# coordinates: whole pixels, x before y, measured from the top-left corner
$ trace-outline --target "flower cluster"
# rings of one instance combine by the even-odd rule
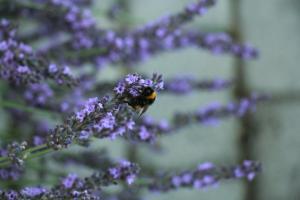
[[[79,111],[78,108],[84,107],[90,96],[96,94],[99,96],[103,96],[106,94],[118,95],[113,91],[115,83],[112,81],[104,81],[96,82],[91,76],[88,76],[80,78],[80,85],[73,87],[71,92],[65,93],[55,92],[57,88],[53,87],[49,87],[49,85],[44,83],[35,83],[27,86],[24,90],[19,91],[17,95],[12,89],[9,90],[5,100],[15,102],[16,99],[25,101],[23,102],[30,106],[29,110],[44,111],[40,113],[50,112],[54,116],[62,115],[63,118],[69,117],[71,113],[75,111]],[[184,75],[180,76],[178,75],[173,78],[170,78],[164,81],[164,89],[160,91],[160,94],[166,94],[173,95],[171,94],[185,95],[192,92],[203,91],[216,91],[226,89],[234,84],[234,82],[230,80],[216,79],[208,80],[202,79],[198,80],[194,76],[188,75]],[[10,114],[17,120],[25,117],[27,118],[20,121],[19,126],[23,126],[29,123],[35,123],[34,127],[40,127],[40,122],[35,119],[31,115],[29,116],[25,113],[15,109],[10,111]],[[37,144],[43,143],[45,135],[47,135],[47,130],[33,130],[34,135],[32,141]],[[88,131],[81,131],[79,138],[84,143],[84,138],[89,138],[92,134]],[[147,82],[153,82],[152,87],[157,87],[157,91],[162,87],[161,83],[156,86],[153,77],[151,79],[147,80],[145,86],[147,85]],[[128,83],[120,83],[119,86],[121,90],[122,85]],[[115,89],[117,91],[119,88],[117,86]]]
[[[84,97],[90,94],[96,93],[100,95],[111,93],[113,89],[116,90],[113,92],[119,93],[123,91],[124,85],[129,84],[125,82],[121,84],[114,88],[115,85],[112,81],[104,81],[98,82],[94,81],[92,77],[87,77],[90,79],[83,77],[80,81],[80,86],[74,87],[72,92],[66,94],[62,94],[62,96],[55,95],[55,99],[54,96],[53,89],[45,84],[33,84],[28,87],[24,92],[24,99],[29,105],[50,110],[64,114],[70,114],[79,107],[84,106],[84,103],[88,100]],[[202,79],[198,80],[193,76],[185,75],[181,75],[165,80],[164,83],[163,90],[159,92],[164,93],[184,95],[194,91],[200,90],[207,91],[217,91],[229,88],[235,83],[230,80],[218,79],[208,80]],[[158,85],[148,84],[156,78],[150,80],[148,80],[149,83],[145,82],[145,86],[150,85],[148,86],[154,87],[158,90],[162,89],[162,85]]]
[[[209,50],[214,54],[222,54],[227,52],[244,59],[252,59],[257,57],[258,56],[258,52],[255,48],[248,44],[238,45],[240,44],[234,44],[233,40],[228,34],[224,33],[211,33],[200,35],[196,33],[197,34],[193,34],[192,38],[196,41],[198,41],[198,43],[196,42],[199,46],[205,48]]]
[[[82,179],[77,175],[73,173],[63,178],[59,184],[50,189],[38,186],[39,187],[26,187],[18,191],[11,190],[9,191],[0,191],[0,196],[2,199],[5,198],[10,200],[25,199],[97,199],[101,200],[102,192],[101,187],[116,184],[116,181],[126,181],[129,185],[132,184],[136,176],[139,172],[139,167],[135,164],[124,160],[118,164],[104,171],[100,171]]]
[[[20,145],[15,143],[8,148],[7,160],[0,161],[0,165],[9,161],[18,165],[22,165],[23,159],[38,152],[46,150],[50,148],[57,150],[62,148],[66,148],[75,140],[80,144],[85,145],[89,143],[89,139],[93,136],[100,138],[109,137],[113,139],[118,136],[123,136],[127,139],[134,141],[154,142],[159,134],[168,134],[172,131],[178,130],[188,125],[192,122],[200,122],[205,123],[213,121],[225,116],[232,115],[242,116],[249,110],[254,108],[257,102],[264,99],[264,97],[255,95],[248,99],[243,99],[239,102],[234,104],[233,103],[223,106],[210,106],[199,110],[192,114],[186,114],[182,113],[175,116],[171,124],[164,120],[157,123],[149,117],[145,117],[140,121],[133,122],[132,117],[132,113],[126,103],[124,105],[124,99],[130,97],[134,97],[141,88],[150,86],[158,90],[162,89],[163,83],[160,76],[154,75],[152,79],[143,79],[140,75],[134,74],[130,74],[121,80],[115,88],[115,98],[110,100],[107,96],[101,99],[95,98],[91,98],[84,104],[83,108],[66,120],[65,124],[59,125],[52,129],[47,136],[47,146],[43,145],[32,150],[25,150],[25,143]],[[123,162],[120,168],[110,168],[110,174],[115,178],[120,178],[120,171],[129,166],[128,162]],[[125,179],[129,184],[133,181],[135,177],[128,175]],[[241,177],[242,172],[239,172]]]
[[[228,103],[227,105],[222,105],[218,103],[213,103],[205,107],[202,107],[195,111],[191,112],[180,112],[176,113],[170,121],[164,120],[156,121],[152,118],[148,116],[143,117],[142,119],[136,122],[136,126],[129,132],[125,134],[125,137],[130,140],[135,141],[153,143],[156,141],[158,136],[165,135],[170,135],[177,132],[181,129],[187,127],[193,123],[204,125],[216,125],[223,118],[229,117],[231,116],[242,117],[251,111],[255,110],[256,106],[259,102],[265,101],[268,97],[265,95],[256,95],[254,94],[248,98],[241,99],[240,101]]]
[[[261,171],[261,163],[254,161],[246,160],[240,165],[229,167],[218,167],[213,164],[208,162],[200,164],[197,169],[193,170],[186,171],[173,175],[166,175],[159,177],[149,186],[151,190],[160,191],[164,192],[181,187],[192,187],[197,189],[201,189],[209,186],[213,186],[218,184],[222,179],[236,179],[245,178],[250,181],[253,180],[257,173]]]
[[[211,79],[213,80],[205,79],[198,79],[194,76],[190,75],[184,75],[186,74],[182,75],[178,75],[174,77],[167,79],[164,80],[164,84],[163,88],[162,93],[170,93],[181,94],[183,95],[189,93],[193,91],[199,90],[216,91],[228,88],[234,84],[234,81],[230,80],[220,79]],[[112,87],[113,89],[112,83],[108,82],[100,82],[96,84],[95,83],[94,90],[95,90],[102,93],[105,91],[110,91]],[[122,90],[121,85],[120,88],[116,88],[115,90]]]
[[[125,160],[123,161],[121,161],[119,165],[115,167],[109,168],[109,172],[110,176],[114,179],[117,179],[126,180],[127,184],[131,185],[134,181],[136,177],[136,175],[139,169],[138,168],[136,165]]]
[[[15,165],[8,166],[10,167],[2,168],[0,170],[0,180],[18,180],[21,176],[23,172],[23,169],[19,167],[20,166],[13,164]],[[0,155],[1,157],[8,156],[8,151],[4,149],[0,149]]]
[[[269,98],[269,97],[265,95],[260,95],[254,94],[248,98],[244,98],[240,100],[241,101],[235,103],[233,102],[229,103],[226,105],[220,105],[222,104],[216,102],[212,103],[205,107],[201,107],[196,111],[193,113],[177,113],[174,118],[174,124],[176,124],[176,128],[179,128],[188,124],[195,121],[201,123],[203,123],[209,125],[215,125],[218,121],[219,118],[228,116],[232,116],[241,117],[248,113],[250,111],[254,111],[256,108],[257,103],[265,100]]]
[[[24,93],[24,97],[26,101],[27,101],[31,104],[36,105],[45,105],[50,98],[53,97],[53,92],[49,85],[42,83],[37,83],[29,85],[29,86]]]
[[[0,180],[13,180],[15,181],[19,179],[23,173],[24,171],[23,169],[15,165],[16,166],[10,166],[6,168],[1,168],[0,171]]]
[[[49,54],[65,62],[69,62],[75,64],[82,64],[86,62],[91,62],[99,66],[102,66],[108,63],[124,63],[127,65],[142,61],[152,56],[162,52],[181,48],[194,46],[208,50],[216,54],[229,53],[241,58],[248,59],[256,58],[258,54],[257,50],[249,45],[240,44],[236,44],[228,34],[224,33],[205,33],[197,31],[187,31],[182,28],[183,25],[193,20],[194,16],[201,16],[206,13],[207,9],[215,4],[216,0],[199,0],[186,6],[183,10],[175,14],[164,16],[155,21],[135,29],[126,31],[118,32],[111,30],[100,29],[95,25],[95,21],[91,16],[89,10],[81,8],[76,2],[67,1],[44,0],[39,2],[40,7],[45,9],[36,9],[28,8],[26,3],[19,3],[21,10],[28,11],[19,13],[36,13],[39,17],[42,26],[49,26],[45,29],[50,31],[53,26],[59,27],[71,35],[70,40],[59,43],[50,44],[50,47],[42,50],[43,54]],[[61,53],[67,49],[70,53],[63,57]],[[53,19],[50,23],[46,16],[52,15]],[[77,51],[83,52],[78,55]]]
[[[26,158],[28,154],[32,154],[49,149],[60,150],[58,149],[66,148],[75,140],[80,143],[87,144],[91,136],[99,138],[105,138],[109,137],[113,139],[118,136],[122,136],[127,133],[133,130],[135,124],[132,118],[135,114],[131,110],[124,99],[128,97],[132,98],[133,94],[132,91],[137,92],[145,87],[151,86],[158,91],[163,88],[163,83],[161,75],[154,74],[152,80],[148,79],[143,79],[139,74],[129,74],[122,80],[118,84],[115,89],[115,98],[109,98],[107,95],[100,99],[98,98],[91,98],[84,104],[83,108],[76,112],[68,118],[66,119],[64,124],[58,125],[53,129],[50,130],[46,139],[47,143],[45,147],[43,144],[40,148],[27,152],[24,152],[26,145],[13,144],[12,153],[7,156],[8,160],[6,159],[2,160],[2,162],[7,162],[11,160],[15,163],[22,164],[24,158]],[[122,85],[123,89],[124,89],[122,93],[118,92],[116,89]]]
[[[114,91],[116,94],[117,98],[124,98],[122,99],[129,97],[135,97],[140,95],[142,89],[146,87],[150,87],[157,91],[159,91],[163,89],[163,85],[162,77],[161,75],[153,74],[153,77],[150,79],[143,79],[140,75],[136,74],[128,74],[124,79],[120,81],[116,87],[115,86]]]
[[[121,118],[118,116],[120,115],[118,111],[123,107],[125,110],[124,106],[119,104],[120,102],[115,103],[107,97],[103,97],[102,99],[94,98],[89,99],[82,109],[77,112],[72,116],[69,119],[65,124],[56,126],[51,132],[48,137],[48,141],[47,143],[49,147],[56,149],[66,148],[71,144],[73,140],[77,139],[82,142],[86,142],[93,135],[100,138],[109,137],[114,137],[122,134],[131,128],[130,124],[132,123],[130,117]],[[115,120],[120,119],[120,121]]]
[[[10,158],[12,163],[18,166],[19,166],[23,164],[23,160],[25,157],[24,152],[27,147],[27,142],[23,142],[20,144],[15,142],[13,143],[8,145],[7,150],[7,157]]]
[[[95,58],[96,64],[101,65],[108,63],[117,63],[121,62],[126,64],[130,64],[148,59],[149,57],[165,51],[194,46],[208,50],[216,54],[229,53],[241,58],[250,59],[256,58],[258,54],[257,50],[249,45],[240,44],[236,44],[228,34],[224,33],[205,33],[197,31],[186,31],[180,28],[182,25],[192,20],[193,16],[204,14],[208,7],[212,6],[214,4],[214,0],[205,0],[189,5],[180,13],[163,17],[142,27],[125,34],[118,33],[111,31],[106,31],[103,36],[104,40],[95,40],[99,42],[99,47],[95,46],[85,59]]]
[[[232,83],[232,81],[228,80],[219,79],[211,80],[197,80],[194,76],[190,76],[184,75],[186,76],[178,76],[173,78],[168,81],[165,81],[165,88],[164,92],[172,92],[178,94],[185,94],[191,92],[191,91],[196,89],[209,90],[220,90],[229,87]]]
[[[41,198],[48,198],[52,199],[59,198],[73,198],[81,199],[85,198],[100,199],[102,192],[101,187],[108,186],[121,180],[127,182],[127,184],[131,185],[139,172],[139,167],[135,164],[124,160],[118,164],[105,170],[95,173],[90,176],[83,179],[79,178],[75,173],[70,174],[61,180],[59,184],[50,189],[38,186],[39,187],[26,187],[18,191],[11,190],[7,191],[0,191],[0,197],[14,200],[20,198],[36,199]],[[220,167],[208,162],[200,164],[195,170],[188,170],[170,175],[170,172],[153,178],[149,178],[146,184],[136,185],[139,187],[145,187],[152,191],[166,192],[172,190],[183,187],[192,187],[198,189],[216,185],[222,180],[231,179],[238,179],[245,178],[251,182],[259,171],[261,171],[261,164],[255,161],[245,160],[242,164],[230,167]]]
[[[125,134],[126,139],[130,140],[131,141],[137,141],[141,142],[154,143],[159,135],[163,134],[167,134],[173,131],[175,131],[172,124],[165,120],[156,121],[152,118],[149,116],[144,116],[141,120],[137,121],[135,126],[132,131]]]
[[[93,42],[89,37],[87,34],[89,30],[94,28],[95,26],[95,20],[92,16],[90,10],[86,9],[82,10],[80,5],[78,5],[78,3],[71,1],[48,0],[46,0],[42,3],[49,6],[47,7],[54,10],[59,10],[61,13],[61,19],[63,20],[65,27],[68,31],[68,32],[72,34],[72,47],[76,49],[87,48],[89,48],[93,46]]]
[[[18,41],[16,35],[16,29],[12,26],[11,22],[5,19],[1,19],[0,22],[0,77],[5,80],[6,80],[15,85],[19,85],[35,83],[39,82],[43,79],[52,79],[61,84],[73,85],[77,82],[71,75],[67,68],[60,69],[55,64],[50,64],[45,60],[38,57],[33,53],[33,49],[29,46],[23,43]]]

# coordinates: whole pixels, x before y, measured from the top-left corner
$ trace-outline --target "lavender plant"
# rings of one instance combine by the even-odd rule
[[[106,29],[99,26],[90,9],[94,2],[89,0],[0,0],[0,57],[1,99],[0,104],[3,108],[3,114],[7,119],[6,129],[0,133],[0,199],[143,199],[144,192],[166,192],[186,187],[197,189],[218,185],[223,180],[244,178],[251,182],[261,170],[261,164],[257,161],[244,160],[242,164],[227,167],[215,165],[209,162],[202,163],[195,169],[167,172],[167,169],[147,168],[141,159],[128,160],[117,160],[108,154],[109,148],[102,151],[93,150],[90,146],[98,140],[122,138],[125,144],[134,145],[138,144],[155,148],[162,136],[169,137],[192,124],[201,125],[214,125],[223,118],[231,117],[242,117],[255,110],[257,104],[268,97],[262,94],[254,94],[224,105],[216,103],[190,111],[176,111],[170,119],[158,120],[146,114],[139,116],[138,109],[147,107],[156,100],[156,95],[187,95],[193,92],[217,91],[226,89],[237,83],[233,80],[215,79],[200,79],[196,76],[180,75],[163,80],[163,75],[155,73],[149,74],[128,73],[134,71],[137,64],[164,52],[190,47],[196,47],[201,50],[209,50],[213,55],[227,53],[242,59],[257,59],[258,51],[250,45],[237,43],[229,33],[201,32],[183,27],[195,18],[203,15],[217,2],[213,0],[199,0],[188,5],[177,13],[161,17],[157,20],[137,28]],[[108,17],[112,23],[117,23],[126,11],[126,6],[123,1],[116,1],[103,17]],[[122,71],[122,76],[109,81],[99,80],[98,76],[105,65],[122,67],[116,70]],[[50,168],[52,163],[59,166],[70,164],[82,169],[87,169],[93,172],[89,175],[69,173],[67,169],[58,172]],[[83,153],[65,152],[66,149],[73,148],[78,145],[88,149]],[[39,178],[35,181],[30,182],[25,178],[33,172]],[[112,192],[108,188],[115,184],[120,189]],[[49,174],[52,181],[45,179],[45,173]],[[31,27],[28,31],[24,24]]]

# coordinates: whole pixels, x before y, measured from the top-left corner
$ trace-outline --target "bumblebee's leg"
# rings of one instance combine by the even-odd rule
[[[141,111],[139,115],[140,118],[147,110],[149,106],[144,106]]]

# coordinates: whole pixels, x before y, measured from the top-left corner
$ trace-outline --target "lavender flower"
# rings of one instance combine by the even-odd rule
[[[255,110],[256,104],[269,98],[265,95],[260,95],[254,94],[248,98],[244,98],[239,101],[241,102],[233,103],[228,103],[227,105],[223,106],[222,106],[218,103],[212,103],[206,107],[199,108],[196,112],[192,114],[188,113],[178,113],[174,118],[174,124],[176,124],[176,128],[179,128],[188,124],[195,120],[196,121],[202,123],[213,125],[217,123],[219,118],[221,117],[230,116],[228,115],[240,117],[244,116],[247,112]]]
[[[257,58],[258,54],[258,51],[253,47],[249,45],[241,44],[235,44],[232,39],[231,36],[225,33],[200,33],[194,32],[196,33],[189,33],[188,39],[192,42],[194,40],[198,47],[204,48],[210,50],[213,54],[217,55],[219,54],[230,53],[238,57],[245,59],[252,59]]]
[[[0,197],[3,198],[13,199],[13,200],[22,198],[27,199],[29,198],[54,199],[100,199],[102,191],[101,187],[107,186],[113,184],[117,181],[125,181],[129,185],[133,183],[135,177],[139,172],[139,167],[135,164],[124,160],[120,163],[104,171],[100,171],[95,173],[90,176],[83,179],[79,178],[76,174],[70,174],[66,177],[62,179],[61,183],[49,189],[41,187],[26,187],[18,191],[0,191]],[[116,171],[113,174],[112,171]]]
[[[18,196],[18,193],[17,192],[13,190],[10,190],[6,192],[2,192],[2,197],[7,199],[8,200],[17,200]]]
[[[165,175],[157,177],[150,186],[149,185],[150,190],[165,192],[174,189],[182,187],[192,187],[196,189],[201,189],[209,186],[213,186],[218,184],[221,180],[246,178],[248,181],[252,181],[258,172],[259,173],[261,170],[261,164],[256,161],[245,160],[242,164],[230,167],[218,167],[210,163],[204,163],[199,165],[197,169],[186,171],[179,173],[174,174],[176,175]]]
[[[235,44],[230,37],[224,33],[216,33],[206,34],[199,32],[188,32],[180,29],[182,25],[191,21],[197,15],[202,16],[207,10],[207,8],[215,4],[216,0],[199,0],[186,6],[181,12],[163,17],[140,28],[123,33],[100,29],[95,26],[95,21],[91,16],[89,10],[81,9],[76,3],[72,2],[64,3],[57,1],[44,0],[39,2],[40,6],[45,10],[47,14],[52,15],[56,21],[51,21],[50,27],[57,26],[71,34],[71,40],[60,45],[54,45],[52,49],[48,49],[42,53],[49,53],[61,58],[60,50],[70,49],[71,54],[62,60],[74,63],[92,62],[98,65],[110,63],[120,63],[130,64],[145,60],[151,56],[164,51],[191,46],[196,46],[210,50],[215,54],[226,53],[230,53],[242,58],[255,58],[257,55],[257,51],[249,45],[245,45]],[[48,18],[40,17],[42,25],[49,24]],[[44,13],[38,9],[33,11],[43,16]],[[26,4],[19,3],[19,6],[26,10]],[[77,53],[73,51],[83,50],[82,55]],[[47,10],[54,10],[59,12],[52,12],[48,13]]]
[[[24,96],[27,101],[31,104],[36,105],[45,105],[53,96],[53,92],[51,88],[46,84],[40,84],[36,83],[28,86],[28,89],[25,91]]]
[[[109,98],[105,97],[102,99],[92,99],[88,101],[85,107],[69,119],[66,124],[58,126],[49,133],[47,140],[47,146],[56,150],[63,148],[67,148],[75,139],[86,145],[92,134],[96,137],[101,138],[109,137],[113,139],[120,135],[132,141],[141,141],[153,143],[156,139],[157,135],[168,134],[172,131],[178,130],[188,125],[193,122],[210,123],[217,121],[221,117],[232,115],[240,116],[245,114],[248,110],[253,109],[257,102],[263,100],[265,96],[252,95],[254,96],[250,98],[241,100],[241,102],[235,104],[231,103],[225,106],[218,105],[205,108],[191,114],[180,113],[176,115],[172,121],[173,124],[169,124],[165,121],[155,122],[149,118],[143,118],[144,120],[135,125],[131,117],[132,113],[128,107],[128,106],[118,103],[122,102],[123,97],[116,101],[109,102]],[[126,85],[126,91],[130,91],[127,87],[137,87],[136,82],[142,80],[128,76],[117,85],[123,82],[129,83],[133,85]],[[13,154],[10,156],[12,160],[19,161],[16,163],[22,163],[25,155],[19,150],[17,154]],[[88,132],[88,136],[82,138],[82,131]],[[130,95],[130,92],[125,92],[121,95]],[[108,108],[111,112],[107,111]]]
[[[72,188],[75,182],[78,178],[79,177],[75,174],[70,174],[62,180],[62,184],[66,190],[67,189],[68,189]]]
[[[250,112],[251,111],[255,110],[256,105],[260,102],[266,100],[268,97],[265,95],[261,95],[253,94],[251,97],[242,99],[238,102],[234,103],[229,103],[226,105],[222,105],[219,103],[212,103],[206,107],[202,107],[197,110],[193,112],[180,112],[176,113],[170,121],[163,120],[159,121],[156,121],[152,118],[148,116],[143,117],[142,119],[136,122],[136,126],[129,132],[124,135],[128,140],[135,141],[153,143],[157,140],[158,136],[163,135],[170,135],[177,132],[181,129],[186,127],[193,123],[197,123],[203,125],[217,125],[219,121],[223,118],[231,116],[241,117]]]
[[[41,145],[38,150],[35,149],[31,151],[24,151],[26,144],[20,145],[15,143],[11,146],[14,148],[9,148],[9,152],[7,159],[3,159],[2,162],[9,162],[9,159],[20,166],[23,162],[24,158],[31,154],[49,149],[60,150],[58,149],[66,148],[76,140],[80,142],[86,143],[88,138],[82,137],[82,132],[93,133],[93,136],[100,138],[104,138],[109,137],[113,139],[117,136],[122,136],[134,128],[134,123],[132,119],[134,114],[129,107],[124,99],[133,95],[131,91],[136,90],[136,92],[144,87],[150,86],[158,90],[162,89],[163,83],[161,75],[154,74],[152,80],[148,79],[144,79],[139,75],[134,74],[130,75],[127,75],[124,79],[119,82],[117,88],[124,83],[125,88],[123,93],[115,93],[114,99],[111,99],[107,96],[100,99],[96,98],[92,98],[88,100],[82,109],[75,113],[66,120],[64,124],[58,125],[53,129],[50,130],[47,136],[47,145]]]
[[[101,103],[98,103],[99,101],[97,97],[93,98],[91,98],[85,103],[87,104],[85,104],[83,109],[76,113],[76,119],[80,122],[82,122],[86,116],[95,111],[95,110],[98,106],[100,109],[104,107],[103,106]]]
[[[184,95],[194,91],[202,90],[205,91],[218,91],[224,89],[226,89],[235,84],[233,80],[227,80],[218,78],[214,79],[198,79],[195,77],[191,75],[178,75],[171,78],[164,80],[164,84],[163,89],[160,93],[166,93],[180,95]],[[114,84],[108,81],[104,82],[105,81],[102,82],[94,83],[93,88],[88,89],[89,92],[94,91],[98,93],[103,93],[108,92],[113,88]],[[115,88],[115,92],[118,93],[123,93],[124,91],[124,84],[120,84],[119,86]]]
[[[138,166],[125,160],[124,160],[115,166],[110,168],[105,171],[101,171],[83,179],[81,179],[75,174],[70,174],[62,180],[60,184],[54,187],[49,190],[41,187],[26,187],[19,192],[15,191],[2,191],[2,196],[11,197],[11,199],[19,197],[62,198],[71,198],[88,197],[99,198],[101,194],[100,190],[102,186],[107,186],[121,180],[125,181],[130,185],[135,178],[139,170]],[[153,178],[149,184],[141,185],[147,187],[151,190],[164,192],[181,187],[193,187],[196,189],[200,189],[218,184],[221,180],[247,178],[250,182],[261,170],[261,164],[255,161],[245,160],[242,164],[230,167],[218,167],[210,163],[204,163],[199,165],[197,169],[185,171],[180,173],[176,173],[176,175],[164,175]]]
[[[2,19],[0,22],[0,77],[8,81],[13,84],[18,85],[36,83],[44,79],[52,79],[61,84],[73,85],[77,82],[70,74],[66,74],[57,69],[55,73],[48,71],[48,65],[47,61],[36,56],[33,52],[31,47],[23,43],[18,41],[16,35],[16,31],[8,20]]]
[[[115,167],[111,168],[108,169],[110,176],[111,176],[115,179],[120,179],[124,180],[130,185],[133,183],[137,173],[137,170],[139,170],[136,165],[125,160],[122,160],[119,165]]]
[[[151,136],[151,135],[148,130],[147,130],[145,126],[141,126],[140,128],[139,135],[141,139],[142,140],[146,140],[150,138]]]
[[[18,166],[22,165],[23,164],[23,160],[25,155],[23,153],[27,146],[27,142],[23,142],[20,144],[16,142],[13,143],[8,145],[7,150],[7,157],[10,158],[12,163]]]
[[[148,87],[150,87],[157,91],[159,91],[163,89],[163,85],[162,77],[161,75],[153,74],[153,77],[150,79],[143,79],[140,75],[136,74],[128,74],[124,79],[120,81],[116,87],[114,89],[115,94],[116,92],[117,98],[124,99],[130,97],[134,97],[139,96],[143,88]]]
[[[210,80],[203,80],[197,81],[195,77],[191,76],[183,75],[185,76],[178,76],[171,79],[165,81],[165,90],[162,92],[173,92],[177,94],[185,94],[190,92],[195,89],[218,90],[223,89],[229,87],[232,83],[232,81],[224,80],[220,79]]]
[[[2,181],[9,180],[13,180],[15,181],[19,179],[22,175],[24,170],[21,168],[17,166],[10,166],[6,168],[1,168],[0,171],[0,180],[4,180]]]
[[[4,180],[2,181],[8,180],[12,180],[16,181],[17,180],[22,176],[24,171],[19,165],[14,164],[10,166],[5,168],[1,168],[0,171],[0,180]],[[12,151],[11,149],[12,148],[8,149],[8,151],[4,149],[0,149],[0,155],[1,157],[8,156],[8,154],[12,155],[14,153],[11,153],[13,150]]]
[[[22,194],[22,196],[29,198],[31,198],[39,196],[47,191],[45,188],[37,187],[24,187],[26,188],[22,189],[20,193]]]
[[[158,135],[163,134],[167,134],[174,130],[171,124],[165,120],[157,121],[156,121],[152,118],[148,116],[144,116],[141,120],[136,122],[136,126],[129,132],[124,135],[126,139],[127,139],[131,141],[138,141],[143,142],[154,143],[156,140]]]

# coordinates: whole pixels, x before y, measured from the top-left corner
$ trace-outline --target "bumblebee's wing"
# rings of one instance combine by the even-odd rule
[[[149,106],[146,106],[140,109],[142,110],[138,111],[140,112],[139,117],[141,117],[147,110]]]

